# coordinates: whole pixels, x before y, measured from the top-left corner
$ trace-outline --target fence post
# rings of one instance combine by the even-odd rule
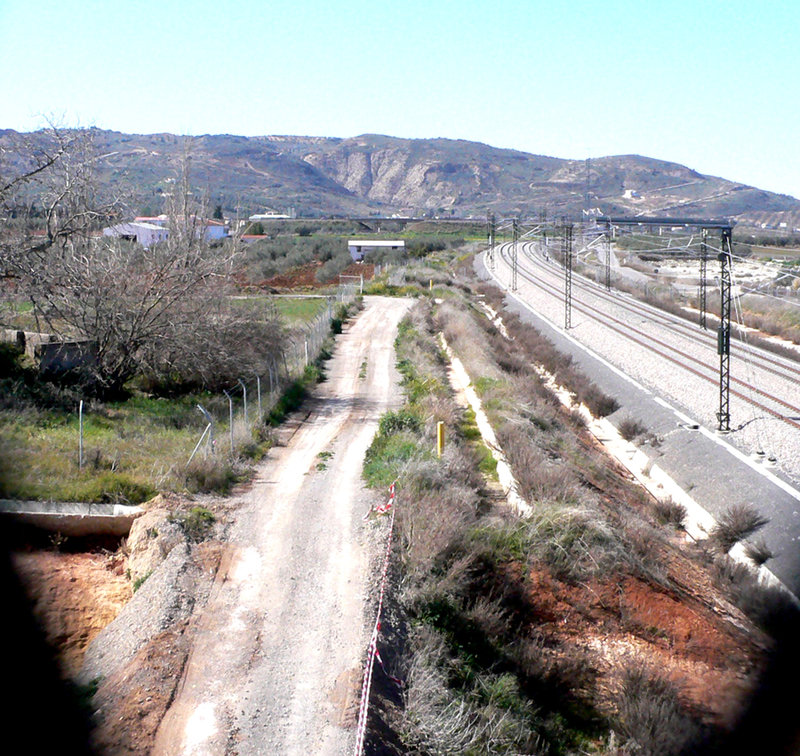
[[[231,396],[227,390],[223,389],[223,393],[225,394],[228,399],[229,403],[229,425],[230,447],[230,451],[232,457],[234,453],[234,443],[233,420],[233,400]]]
[[[204,416],[208,423],[210,427],[209,438],[209,447],[213,453],[215,452],[214,425],[214,421],[212,417],[208,411],[201,405],[197,404],[197,408]]]
[[[237,379],[243,391],[243,406],[244,420],[246,429],[248,425],[247,396],[247,391],[245,383],[241,379]]]
[[[202,434],[188,460],[186,464],[187,469],[191,463],[196,453],[212,426],[209,422],[206,426]]]
[[[256,374],[257,385],[258,407],[258,417],[260,423],[263,418],[262,412],[261,389],[261,384],[260,375]]]
[[[81,398],[79,405],[79,469],[82,470],[84,458],[84,439],[83,416],[83,401]]]

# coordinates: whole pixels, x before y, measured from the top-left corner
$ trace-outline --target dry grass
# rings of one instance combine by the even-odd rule
[[[678,689],[657,670],[638,659],[632,658],[623,672],[619,697],[619,718],[625,733],[632,742],[630,751],[645,756],[670,756],[698,752],[706,739],[704,732],[698,721],[688,715],[680,701]]]
[[[753,561],[756,566],[760,566],[764,564],[770,559],[774,557],[774,553],[769,547],[763,539],[745,544],[745,555]]]
[[[652,506],[654,512],[659,522],[673,526],[678,529],[684,529],[687,515],[686,508],[681,504],[674,501],[670,498],[662,500],[655,500]]]
[[[433,302],[421,301],[403,328],[397,344],[410,408],[424,421],[406,439],[410,447],[433,449],[434,416],[447,422],[450,444],[442,461],[416,452],[404,462],[402,500],[397,515],[398,550],[402,566],[400,602],[408,622],[406,706],[399,725],[405,753],[596,753],[612,740],[609,719],[600,716],[594,707],[598,671],[574,645],[537,634],[538,605],[528,582],[537,573],[573,592],[611,578],[632,575],[653,586],[672,587],[667,550],[674,534],[653,524],[657,521],[680,527],[686,512],[670,502],[656,508],[628,483],[622,481],[535,374],[531,364],[545,361],[567,386],[572,366],[520,325],[511,344],[482,316],[446,298],[432,319]],[[478,371],[479,394],[525,495],[536,507],[532,518],[523,521],[489,506],[466,438],[452,432],[462,418],[448,391],[440,354],[430,346],[442,328],[470,372]],[[702,736],[674,690],[655,675],[634,672],[626,677],[620,702],[621,724],[612,726],[628,734],[630,753],[676,753]],[[739,593],[742,605],[757,613],[765,611],[763,593],[738,576],[727,591]],[[592,388],[573,375],[585,398]]]
[[[711,541],[722,553],[727,553],[737,543],[752,535],[768,523],[768,519],[761,515],[753,505],[745,504],[733,504],[719,518],[710,535]]]
[[[618,430],[624,440],[631,442],[638,437],[647,433],[648,428],[633,418],[624,418],[619,424]]]

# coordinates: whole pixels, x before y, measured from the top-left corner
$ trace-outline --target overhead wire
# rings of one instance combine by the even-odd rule
[[[742,343],[748,392],[752,419],[759,451],[763,451],[765,447],[763,436],[767,437],[770,451],[768,457],[775,458],[775,449],[774,440],[765,421],[763,435],[760,429],[762,425],[757,421],[764,418],[757,417],[755,406],[756,399],[753,390],[756,380],[754,366],[752,359],[753,349],[748,340],[740,294],[734,293],[733,299],[736,322],[740,325],[738,336]],[[735,292],[740,288],[736,279],[732,263],[729,267],[732,284]]]

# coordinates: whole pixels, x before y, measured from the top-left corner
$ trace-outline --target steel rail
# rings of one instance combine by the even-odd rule
[[[573,303],[573,307],[589,317],[637,344],[710,383],[717,385],[717,378],[708,375],[678,359],[652,346],[651,342],[655,342],[666,348],[679,353],[683,358],[687,358],[699,364],[706,370],[714,370],[697,358],[689,357],[676,348],[662,342],[638,330],[611,316],[607,316],[598,309],[584,303],[584,306],[625,327],[619,328],[605,321],[601,318]],[[796,428],[800,430],[800,423],[793,420],[777,410],[755,401],[743,393],[732,389],[731,394]],[[792,410],[800,417],[800,409],[760,389],[734,377],[733,381],[763,396],[768,400]],[[528,274],[530,270],[523,268],[519,272],[523,278],[549,295],[560,298],[561,291],[555,291],[552,287],[539,282],[532,276]],[[631,330],[648,339],[647,343],[636,338],[629,334]],[[500,257],[508,263],[505,254],[505,245],[500,245]]]
[[[583,276],[573,273],[573,279],[579,289],[613,303],[635,314],[643,314],[665,326],[678,335],[686,337],[699,345],[706,346],[716,344],[716,336],[705,336],[688,322],[684,321],[678,316],[632,298],[621,298],[608,293],[605,289]],[[787,380],[800,380],[800,368],[774,358],[760,351],[751,345],[747,345],[747,356],[756,363],[759,368]],[[550,261],[536,261],[543,267],[548,268],[553,275],[560,277],[562,270]],[[528,246],[523,244],[523,251],[531,257]]]

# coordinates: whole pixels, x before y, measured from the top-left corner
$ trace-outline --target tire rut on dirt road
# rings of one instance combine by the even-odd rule
[[[410,306],[409,300],[366,297],[364,310],[338,340],[334,356],[327,365],[327,379],[319,385],[306,409],[312,410],[284,447],[275,447],[260,467],[253,487],[243,498],[229,546],[207,605],[195,619],[192,650],[174,701],[159,728],[153,754],[344,754],[353,747],[352,711],[357,705],[360,665],[367,639],[364,623],[368,551],[362,540],[363,519],[372,498],[360,482],[363,460],[382,413],[398,403],[400,396],[395,373],[393,342],[397,325]]]

